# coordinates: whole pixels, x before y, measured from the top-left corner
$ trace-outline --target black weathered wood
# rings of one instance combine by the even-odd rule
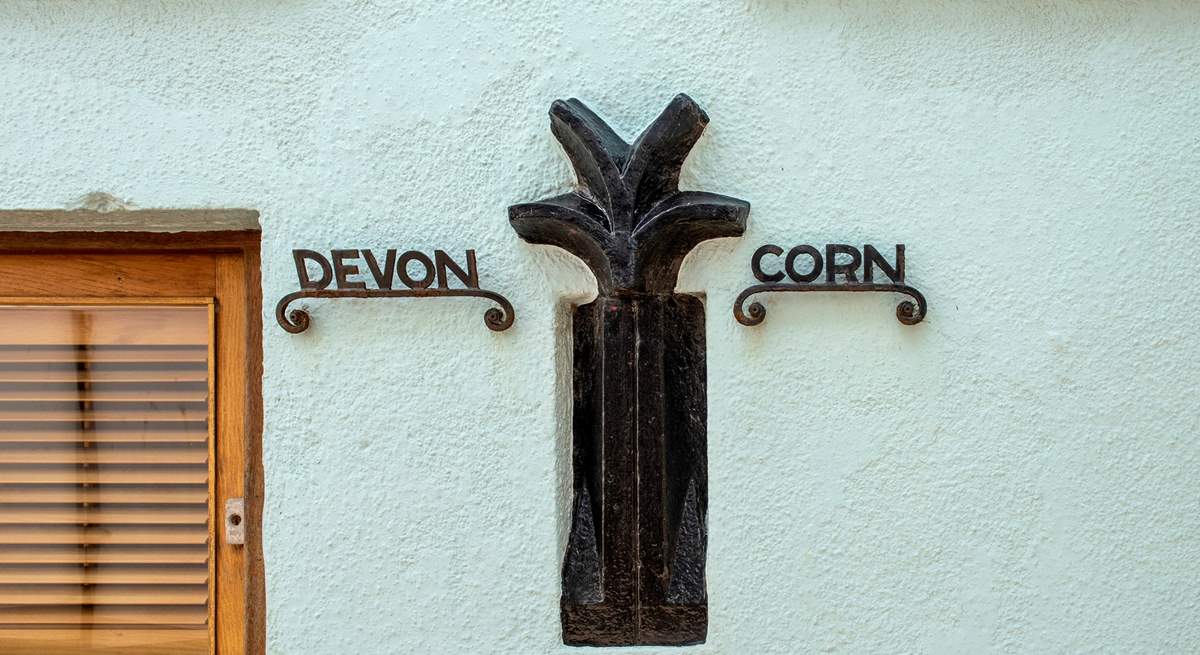
[[[573,317],[574,357],[573,477],[574,491],[570,532],[563,564],[562,622],[564,643],[576,645],[683,645],[704,642],[707,630],[705,567],[707,500],[705,328],[703,304],[695,297],[673,292],[683,256],[705,239],[742,235],[750,206],[743,201],[715,194],[678,191],[679,170],[707,123],[707,115],[688,97],[680,94],[631,146],[578,100],[556,101],[550,109],[552,130],[574,166],[579,187],[571,193],[509,208],[512,227],[528,242],[559,246],[581,258],[596,275],[599,294],[594,302],[576,308]]]

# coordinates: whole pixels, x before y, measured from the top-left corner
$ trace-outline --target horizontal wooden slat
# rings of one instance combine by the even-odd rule
[[[184,585],[205,584],[208,580],[208,566],[198,566],[112,566],[108,565],[94,566],[31,565],[19,566],[0,566],[0,584],[34,584],[39,585],[62,584],[80,585],[111,584]]]
[[[204,485],[140,486],[123,487],[111,485],[83,487],[73,485],[56,487],[47,485],[0,485],[0,504],[35,503],[80,503],[116,505],[123,504],[202,504],[208,501],[208,490]]]
[[[95,545],[86,547],[71,545],[24,545],[0,545],[0,564],[41,564],[62,563],[95,564],[204,564],[208,559],[208,546],[203,544],[197,545]]]
[[[68,383],[87,382],[94,383],[143,382],[170,383],[175,382],[204,382],[207,378],[207,371],[199,366],[189,365],[179,365],[171,367],[127,366],[96,367],[83,372],[73,367],[24,367],[0,365],[0,382],[63,382]]]
[[[207,583],[209,569],[205,566],[10,566],[0,567],[0,584],[30,584],[43,585],[60,584],[81,585],[112,584],[164,585],[191,585]]]
[[[0,465],[0,483],[19,484],[192,484],[207,482],[207,467],[191,465],[165,466],[102,466],[83,468],[68,466]]]
[[[46,421],[87,421],[91,422],[132,421],[158,421],[163,422],[204,420],[208,410],[206,403],[175,403],[149,404],[145,407],[133,408],[126,406],[106,406],[98,404],[90,409],[81,409],[77,403],[0,403],[0,422],[9,421],[35,422]]]
[[[141,446],[63,447],[39,445],[19,446],[8,444],[0,444],[0,464],[204,464],[208,457],[208,450],[205,444],[190,446]]]
[[[71,505],[0,505],[0,525],[59,524],[94,524],[185,525],[206,524],[208,517],[207,506],[178,505],[163,507],[129,506],[107,507],[86,507]]]
[[[207,603],[207,585],[174,585],[168,586],[146,585],[99,585],[83,588],[77,585],[52,585],[0,584],[0,605],[56,605],[79,604],[104,605],[202,605]]]
[[[186,526],[132,526],[126,525],[81,527],[52,525],[34,527],[24,526],[0,525],[0,544],[186,544],[191,545],[206,544],[208,540],[208,530],[206,525]]]
[[[104,385],[81,389],[74,385],[15,385],[0,383],[0,402],[44,402],[48,401],[87,402],[203,402],[207,400],[208,388],[196,385],[185,386],[157,384],[134,387],[127,385],[116,386]]]
[[[157,362],[170,363],[193,362],[207,362],[207,344],[197,346],[161,347],[106,347],[40,346],[36,347],[0,346],[0,363],[52,363],[59,362],[82,363],[136,363]]]
[[[62,306],[40,305],[0,305],[0,346],[59,345],[87,344],[96,348],[134,344],[138,346],[187,344],[194,345],[208,343],[208,306],[142,306],[84,305]],[[0,262],[1,271],[6,262]]]
[[[84,628],[80,629],[16,629],[0,630],[0,644],[4,645],[3,655],[211,655],[208,630],[201,626],[191,629],[165,629],[145,630]]]
[[[26,626],[49,625],[153,625],[198,626],[206,625],[208,614],[205,606],[76,606],[58,606],[14,607],[0,608],[0,625],[19,625]]]
[[[191,423],[181,422],[166,425],[174,429],[168,429],[162,425],[157,426],[141,425],[135,423],[121,424],[116,422],[94,425],[92,429],[84,430],[76,423],[57,425],[50,423],[0,423],[0,443],[13,442],[57,442],[136,443],[205,442],[209,436],[205,421],[196,421]]]

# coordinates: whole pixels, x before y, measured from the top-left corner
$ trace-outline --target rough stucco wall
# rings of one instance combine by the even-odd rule
[[[576,652],[559,645],[557,608],[566,450],[561,301],[591,294],[591,275],[564,253],[521,244],[506,224],[505,206],[564,188],[570,175],[546,125],[552,99],[577,94],[631,138],[680,90],[694,95],[714,120],[688,165],[685,185],[749,199],[754,207],[745,239],[704,245],[685,265],[681,289],[707,293],[710,343],[710,642],[689,653],[1165,653],[1200,649],[1200,535],[1198,367],[1195,242],[1200,236],[1200,10],[1193,2],[891,3],[784,1],[565,3],[419,0],[415,2],[279,2],[3,3],[0,15],[0,207],[57,207],[99,189],[148,207],[251,207],[263,212],[265,305],[294,287],[291,247],[478,248],[484,285],[507,292],[519,314],[511,332],[489,333],[478,301],[340,301],[316,305],[312,330],[294,337],[265,320],[268,638],[270,654]],[[924,326],[900,327],[887,297],[769,297],[767,323],[753,330],[735,325],[729,311],[757,245],[829,242],[909,244],[909,274],[932,304]]]

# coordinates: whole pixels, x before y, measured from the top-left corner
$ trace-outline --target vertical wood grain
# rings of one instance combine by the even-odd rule
[[[216,508],[223,508],[226,500],[245,496],[246,465],[246,399],[247,321],[244,261],[240,254],[218,254],[216,258],[216,288],[217,294],[216,333],[217,393],[216,424],[218,469],[216,473],[217,485]],[[227,544],[220,529],[217,541],[216,642],[218,655],[244,655],[246,651],[245,629],[246,609],[246,555],[244,546]]]
[[[262,542],[262,522],[264,499],[264,478],[262,454],[263,402],[261,382],[263,378],[261,269],[259,243],[255,232],[255,240],[242,249],[246,315],[245,339],[247,352],[244,364],[246,406],[244,410],[244,420],[246,439],[244,468],[246,483],[245,492],[247,517],[245,555],[247,563],[244,573],[246,600],[245,629],[246,651],[252,655],[265,655],[266,613],[265,570]]]

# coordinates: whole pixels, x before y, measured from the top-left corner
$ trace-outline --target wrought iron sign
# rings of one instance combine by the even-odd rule
[[[309,327],[311,319],[306,308],[287,310],[289,304],[301,298],[379,298],[482,297],[496,302],[500,307],[488,309],[484,315],[485,326],[494,331],[503,331],[512,326],[515,316],[511,303],[500,294],[480,288],[475,250],[466,250],[465,269],[442,250],[435,250],[432,258],[419,251],[406,251],[398,256],[395,249],[388,249],[381,261],[371,250],[332,250],[329,258],[312,250],[296,249],[293,254],[300,290],[284,296],[277,304],[275,312],[279,326],[291,333],[301,333]],[[364,263],[375,283],[375,288],[369,288],[365,282],[350,278],[360,275],[360,260]],[[308,263],[315,264],[321,273],[315,279],[310,273]],[[451,273],[461,286],[451,287]],[[397,278],[404,288],[394,288]],[[413,264],[420,271],[413,275]]]
[[[705,313],[699,298],[674,292],[680,262],[693,247],[708,239],[742,235],[750,204],[721,195],[677,189],[681,166],[709,120],[694,100],[680,94],[631,145],[619,137],[605,122],[578,100],[555,101],[550,108],[551,128],[575,170],[577,191],[509,208],[510,224],[525,241],[558,246],[577,256],[594,272],[598,285],[598,299],[574,309],[573,509],[562,573],[561,617],[564,642],[577,646],[682,645],[705,641],[707,626],[705,567],[707,507]]]
[[[896,318],[905,325],[914,325],[926,318],[927,302],[918,290],[905,284],[905,245],[896,244],[894,262],[889,262],[878,249],[866,244],[861,251],[854,246],[842,244],[827,244],[823,252],[810,245],[798,245],[788,251],[785,258],[783,248],[769,243],[757,249],[751,259],[751,269],[755,278],[763,283],[749,287],[740,293],[734,302],[733,313],[736,320],[746,326],[758,325],[766,319],[766,309],[760,302],[754,301],[744,311],[745,302],[755,294],[771,292],[887,292],[903,294],[912,299],[900,301],[896,309]],[[886,278],[886,282],[876,280],[876,268]],[[785,274],[791,283],[784,283]],[[774,260],[768,265],[767,256]],[[845,259],[839,260],[838,255],[844,255]]]

